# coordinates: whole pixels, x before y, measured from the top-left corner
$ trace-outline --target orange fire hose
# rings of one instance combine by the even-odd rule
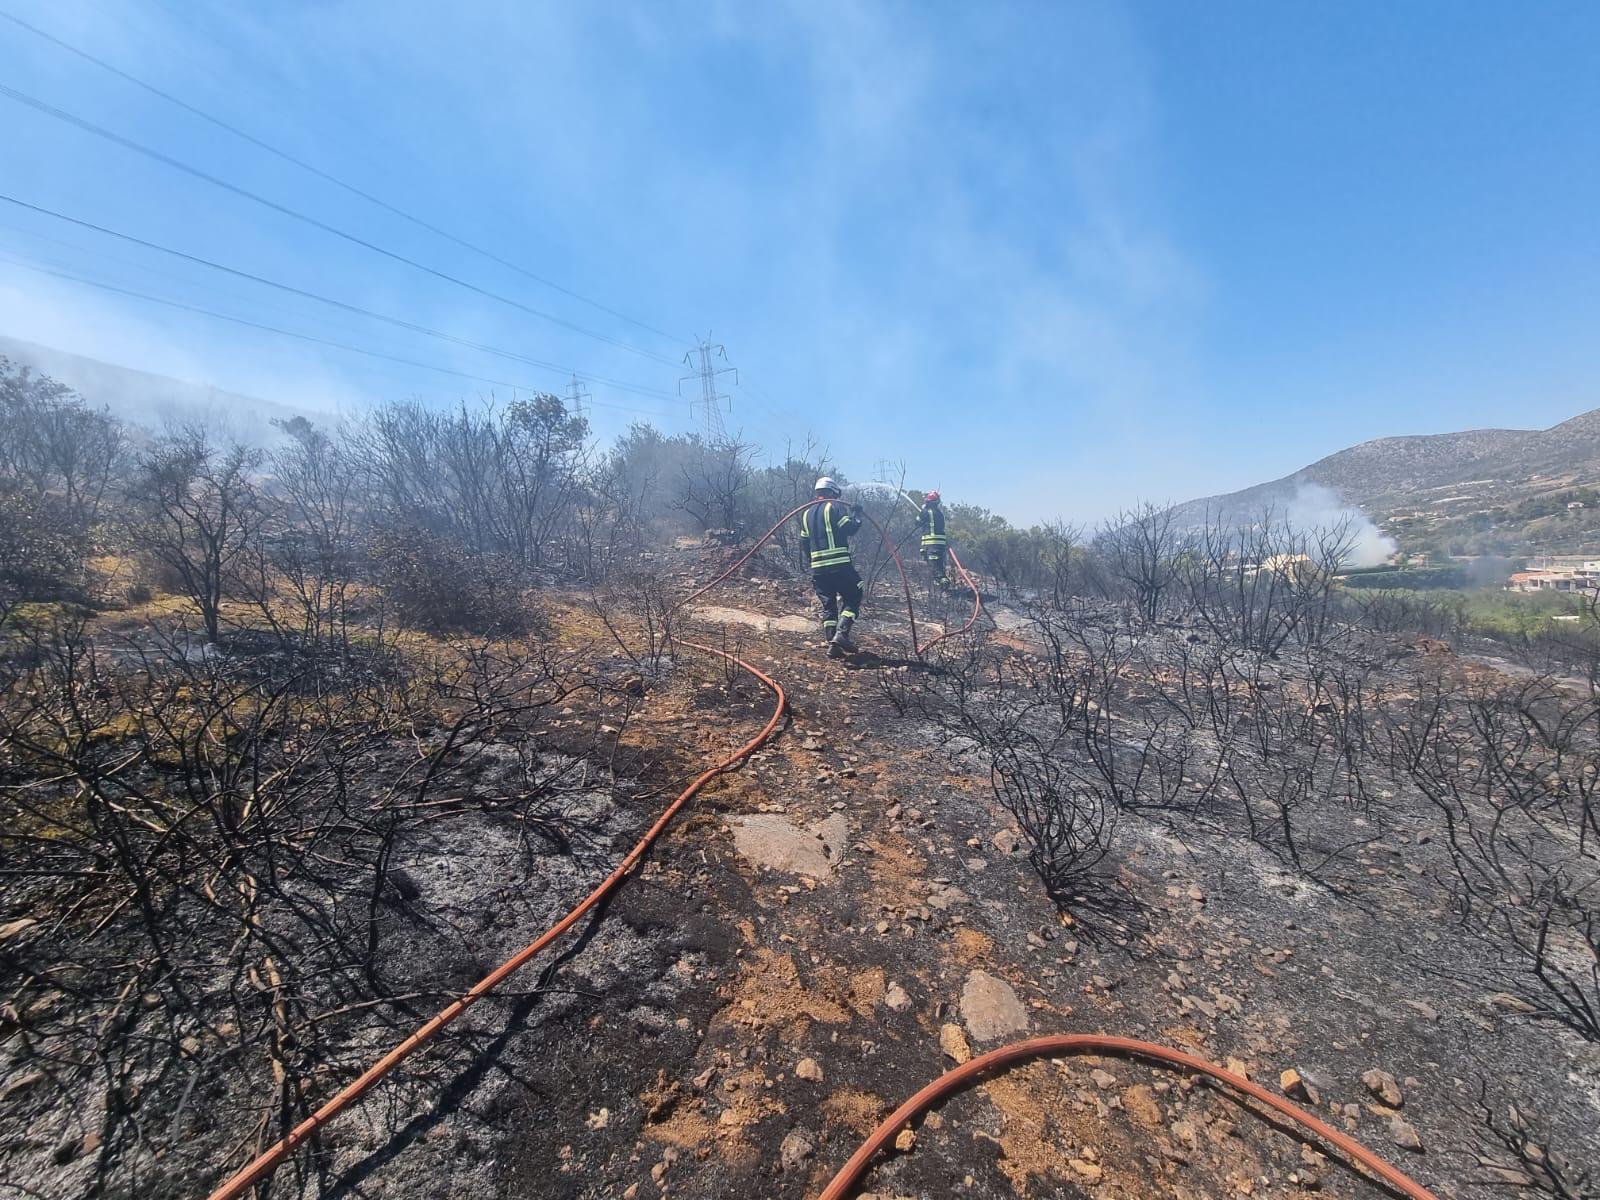
[[[776,697],[773,710],[762,730],[740,748],[700,774],[670,804],[606,879],[549,929],[475,984],[474,986],[384,1055],[272,1146],[216,1189],[209,1200],[234,1200],[267,1178],[288,1155],[337,1115],[359,1099],[383,1077],[500,984],[562,936],[617,887],[650,848],[681,808],[713,779],[750,756],[767,741],[778,728],[788,702],[782,686],[752,663],[714,647],[684,640],[687,647],[731,661],[760,680]]]
[[[208,1200],[235,1200],[274,1172],[283,1160],[321,1128],[368,1092],[386,1074],[427,1043],[465,1011],[561,937],[619,885],[659,837],[672,819],[709,781],[749,757],[773,735],[787,708],[787,696],[777,681],[746,660],[719,648],[682,639],[682,644],[733,663],[752,674],[773,693],[777,703],[763,730],[733,753],[706,770],[676,797],[617,867],[594,890],[549,929],[495,969],[360,1074],[277,1142],[214,1190]],[[814,502],[809,501],[784,516],[730,567],[673,607],[674,612],[715,587],[750,559],[786,522]],[[887,544],[899,570],[912,624],[913,648],[917,639],[909,582],[899,556],[882,527],[868,515]]]
[[[209,1200],[234,1200],[269,1177],[286,1157],[472,1006],[562,936],[623,882],[687,802],[713,779],[745,760],[773,736],[787,708],[787,695],[776,680],[743,658],[716,647],[683,640],[685,646],[732,662],[758,679],[775,697],[774,709],[762,729],[741,747],[701,773],[668,806],[612,872],[561,919],[370,1066],[281,1139],[217,1188]],[[1293,1104],[1255,1084],[1185,1052],[1134,1039],[1082,1034],[1045,1037],[1015,1043],[975,1058],[924,1087],[887,1118],[861,1146],[825,1189],[819,1200],[844,1200],[865,1174],[874,1156],[914,1117],[984,1073],[1035,1057],[1090,1052],[1132,1055],[1201,1072],[1261,1102],[1315,1134],[1413,1200],[1438,1200],[1432,1193],[1358,1143]],[[974,596],[974,608],[966,623],[919,648],[909,582],[898,552],[881,525],[868,515],[898,567],[911,620],[912,647],[919,656],[946,639],[970,631],[982,613],[982,600],[975,582],[952,550],[951,559]],[[806,504],[786,515],[729,568],[673,608],[681,608],[730,576]]]
[[[1029,1059],[1084,1053],[1108,1053],[1138,1057],[1198,1071],[1266,1105],[1324,1140],[1411,1200],[1438,1200],[1433,1193],[1351,1138],[1292,1103],[1249,1080],[1184,1051],[1135,1039],[1095,1034],[1074,1034],[1041,1037],[1017,1042],[978,1056],[929,1083],[888,1116],[845,1164],[820,1195],[819,1200],[845,1200],[866,1173],[873,1157],[887,1146],[910,1120],[986,1073]]]

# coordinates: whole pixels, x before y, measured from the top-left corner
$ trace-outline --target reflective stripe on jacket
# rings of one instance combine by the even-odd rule
[[[925,504],[919,512],[919,524],[921,531],[921,545],[926,546],[941,546],[947,544],[945,514],[941,504]]]
[[[809,564],[813,571],[850,563],[854,560],[847,541],[860,527],[861,521],[839,501],[824,499],[812,504],[801,516],[801,541],[809,556]]]

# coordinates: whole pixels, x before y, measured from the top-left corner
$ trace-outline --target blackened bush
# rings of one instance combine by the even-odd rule
[[[89,549],[86,530],[56,498],[5,482],[0,485],[0,599],[9,601],[77,599],[82,597],[85,579],[84,564]]]
[[[374,534],[369,547],[373,582],[399,621],[408,626],[432,632],[473,632],[526,633],[534,626],[534,611],[527,598],[524,583],[512,564],[500,557],[474,555],[447,537],[414,526],[382,529]]]

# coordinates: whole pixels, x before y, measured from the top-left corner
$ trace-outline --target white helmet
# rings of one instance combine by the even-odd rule
[[[842,495],[842,490],[834,479],[830,477],[824,476],[817,479],[813,489],[815,493],[829,495],[833,497],[838,497]]]

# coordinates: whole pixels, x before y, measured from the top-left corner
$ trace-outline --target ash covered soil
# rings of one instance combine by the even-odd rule
[[[1600,1162],[1600,1060],[1594,1047],[1483,985],[1483,950],[1450,920],[1437,823],[1425,806],[1399,794],[1333,886],[1306,880],[1246,839],[1125,813],[1103,874],[1114,889],[1062,910],[1044,893],[1020,832],[994,800],[983,756],[892,704],[884,679],[916,682],[905,623],[881,585],[859,628],[862,656],[830,662],[808,624],[809,589],[801,580],[735,578],[680,632],[725,643],[780,679],[792,711],[780,734],[742,768],[709,785],[600,913],[324,1133],[321,1159],[281,1173],[272,1196],[814,1197],[883,1116],[954,1063],[1025,1035],[1094,1031],[1162,1042],[1198,1054],[1278,1089],[1283,1071],[1297,1071],[1302,1102],[1447,1198],[1519,1194],[1481,1119],[1480,1099],[1533,1105],[1573,1162]],[[1040,1061],[987,1079],[921,1118],[865,1179],[864,1196],[1201,1197],[1386,1194],[1365,1176],[1249,1106],[1186,1074],[1114,1057]],[[490,815],[446,823],[397,852],[413,891],[383,936],[391,986],[462,988],[534,936],[604,874],[680,785],[758,730],[772,699],[754,680],[686,659],[661,675],[620,737],[625,786],[571,785],[587,833],[580,847],[536,845]],[[85,1180],[62,1167],[32,1177],[33,1195],[85,1195]],[[188,1174],[143,1194],[199,1195],[207,1181]],[[674,565],[685,581],[704,577],[705,563],[687,552]],[[952,597],[933,620],[958,626],[965,602]],[[234,1152],[252,1131],[239,1129],[209,1142]],[[562,715],[536,734],[560,746]]]

